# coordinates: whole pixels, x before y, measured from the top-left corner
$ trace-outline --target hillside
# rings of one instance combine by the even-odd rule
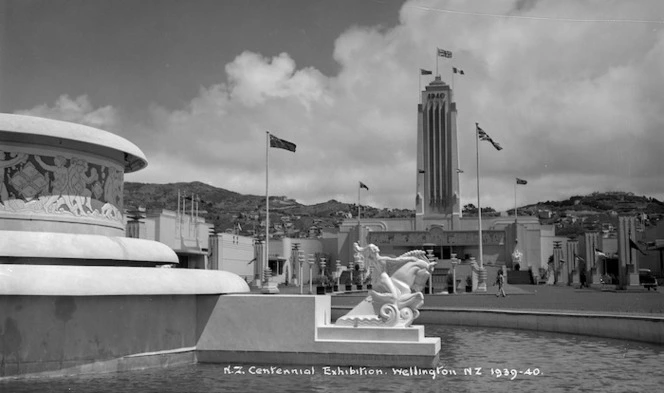
[[[241,234],[250,236],[256,234],[260,237],[264,232],[265,196],[245,195],[212,186],[199,182],[160,184],[125,182],[124,187],[125,208],[129,209],[139,207],[150,209],[161,209],[178,210],[178,191],[190,199],[194,193],[199,201],[199,214],[214,225],[217,232],[239,229]],[[664,203],[652,198],[634,195],[628,192],[597,192],[584,196],[573,196],[566,200],[541,202],[517,208],[519,215],[537,216],[542,224],[556,225],[556,235],[573,235],[589,230],[601,230],[616,226],[619,214],[646,214],[645,225],[664,216]],[[271,232],[276,236],[302,237],[319,235],[322,230],[334,231],[344,219],[356,217],[357,205],[332,200],[312,205],[304,205],[284,196],[270,196],[270,214]],[[414,216],[414,211],[407,209],[381,209],[362,205],[362,216],[369,218],[401,218]],[[474,216],[476,212],[470,204],[464,207],[464,216]],[[496,215],[493,209],[483,207],[483,214]],[[191,201],[187,200],[187,211],[190,211]]]
[[[530,215],[539,217],[542,224],[556,224],[556,235],[563,236],[577,235],[586,231],[610,231],[617,227],[619,215],[636,215],[640,216],[639,225],[649,226],[662,219],[664,215],[664,204],[656,199],[643,196],[637,196],[629,192],[616,191],[612,192],[597,192],[584,196],[573,196],[566,200],[560,201],[547,201],[525,206],[518,208],[519,215]]]
[[[232,230],[239,227],[243,235],[263,234],[264,230],[265,196],[245,195],[215,187],[200,182],[159,184],[124,182],[124,201],[126,209],[141,207],[149,209],[166,209],[176,211],[178,206],[178,192],[187,197],[187,212],[191,211],[191,194],[197,195],[199,214],[214,225],[217,232]],[[339,226],[344,219],[356,217],[357,204],[350,204],[333,200],[312,205],[304,205],[284,196],[270,196],[270,221],[273,234],[293,237],[308,236],[310,229],[316,234],[322,230],[333,230]],[[362,205],[362,217],[411,217],[414,212],[406,209],[379,209],[369,206]]]

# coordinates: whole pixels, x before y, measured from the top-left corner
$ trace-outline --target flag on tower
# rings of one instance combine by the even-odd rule
[[[432,71],[423,69],[420,69],[421,76],[422,75],[431,75],[432,73]]]
[[[359,184],[360,189],[365,188],[363,189],[369,190],[368,186],[364,184],[364,183],[360,181]]]
[[[498,151],[502,150],[502,146],[498,143],[493,140],[483,129],[479,127],[478,123],[476,123],[476,126],[479,139],[483,141],[489,141]]]
[[[527,181],[519,178],[516,178],[516,184],[521,185],[526,185],[527,183]]]
[[[437,49],[437,55],[441,57],[452,58],[452,53],[453,52],[438,48]]]
[[[453,67],[453,73],[457,74],[457,73],[461,75],[465,75],[464,71],[461,69],[459,69],[455,67]]]
[[[290,142],[283,139],[278,138],[271,134],[269,134],[270,140],[270,147],[283,149],[288,150],[294,152],[296,151],[296,144]]]

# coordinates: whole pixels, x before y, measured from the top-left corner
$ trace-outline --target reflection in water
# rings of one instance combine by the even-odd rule
[[[462,392],[494,392],[498,391],[529,392],[631,392],[660,391],[664,378],[661,364],[664,359],[664,347],[660,346],[616,340],[549,333],[499,329],[438,326],[427,326],[426,336],[440,335],[442,342],[441,360],[438,369],[340,368],[345,373],[355,372],[355,375],[332,376],[326,374],[339,368],[314,367],[314,375],[276,375],[277,368],[271,369],[267,366],[251,369],[248,365],[201,364],[171,368],[77,377],[60,377],[45,379],[0,381],[0,392],[212,392],[418,392],[439,391]],[[311,367],[282,366],[280,370],[302,371]],[[273,372],[268,374],[256,375],[257,370]],[[240,370],[245,374],[234,374]]]

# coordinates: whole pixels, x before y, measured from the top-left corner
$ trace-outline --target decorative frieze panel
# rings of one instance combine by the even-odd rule
[[[74,217],[89,218],[122,223],[123,184],[124,174],[122,166],[110,160],[61,151],[38,150],[11,146],[0,146],[0,213],[36,215],[45,215],[55,217]]]
[[[378,232],[370,232],[367,237],[367,242],[379,245],[406,246],[421,246],[429,243],[444,246],[466,246],[479,244],[479,233],[476,231],[443,231],[435,228],[429,231]],[[482,243],[485,245],[503,245],[505,240],[505,231],[490,231],[482,231]]]

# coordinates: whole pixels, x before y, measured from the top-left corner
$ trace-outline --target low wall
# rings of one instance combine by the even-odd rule
[[[89,372],[109,372],[156,366],[166,364],[191,363],[195,362],[196,328],[196,295],[137,296],[44,296],[2,295],[0,301],[0,377],[15,376],[29,374],[79,374]]]
[[[493,310],[481,309],[434,308],[420,308],[421,314],[415,323],[422,324],[452,325],[481,327],[493,327],[511,329],[519,329],[573,334],[652,343],[657,344],[664,344],[664,316],[647,316],[591,313],[587,314],[546,311]],[[333,320],[345,314],[352,307],[346,306],[333,306],[332,315]]]
[[[228,292],[248,292],[249,288],[242,278],[230,273],[221,271],[127,267],[26,265],[0,264],[0,378],[40,374],[51,375],[96,373],[195,363],[199,329],[197,317],[208,298],[215,299]]]

